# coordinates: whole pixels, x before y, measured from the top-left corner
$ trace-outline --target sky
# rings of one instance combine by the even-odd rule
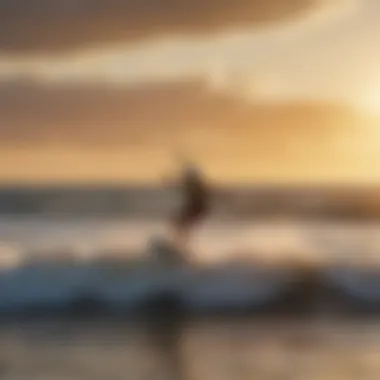
[[[185,155],[203,167],[208,176],[218,182],[268,183],[321,182],[380,183],[380,169],[375,166],[380,157],[380,97],[380,2],[376,0],[43,0],[0,0],[0,183],[23,183],[159,181],[174,170],[177,155]]]

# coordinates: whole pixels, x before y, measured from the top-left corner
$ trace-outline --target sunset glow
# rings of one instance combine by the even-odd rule
[[[366,93],[362,94],[362,99],[359,99],[358,104],[358,108],[372,116],[377,117],[375,116],[380,117],[380,84],[379,82],[379,86],[375,86]]]
[[[281,181],[342,181],[363,182],[380,181],[380,174],[373,170],[373,162],[380,159],[380,151],[374,143],[380,111],[380,85],[376,78],[380,60],[380,3],[376,0],[269,0],[258,0],[224,4],[209,0],[204,3],[182,1],[164,20],[148,0],[146,9],[135,8],[134,2],[105,2],[102,15],[88,3],[77,0],[77,7],[67,7],[59,0],[47,4],[32,1],[25,9],[31,23],[22,24],[24,8],[9,8],[9,12],[15,12],[12,25],[0,19],[0,33],[4,27],[18,32],[0,35],[0,182],[131,181],[159,181],[159,173],[172,164],[174,152],[183,149],[218,180],[230,182]],[[132,15],[135,34],[125,28],[125,18]],[[58,12],[63,12],[71,26],[64,25]],[[41,36],[40,25],[47,31]],[[60,33],[49,30],[53,25]]]

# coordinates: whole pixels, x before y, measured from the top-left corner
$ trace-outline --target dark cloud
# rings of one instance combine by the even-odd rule
[[[192,33],[206,33],[233,26],[259,25],[291,18],[324,5],[337,2],[337,0],[149,0],[0,0],[0,52],[56,51],[77,48],[102,43],[147,38],[165,34]]]
[[[200,82],[163,83],[140,85],[134,87],[113,89],[105,86],[69,86],[61,87],[11,82],[0,86],[0,141],[2,145],[12,145],[42,143],[58,146],[123,147],[151,144],[163,145],[175,141],[177,137],[190,131],[205,137],[209,132],[215,136],[215,141],[227,145],[232,144],[231,135],[236,144],[251,142],[253,150],[269,146],[274,150],[283,151],[288,143],[302,146],[306,144],[312,146],[316,141],[328,142],[343,130],[361,124],[347,109],[332,105],[310,103],[250,104],[228,94],[211,92]]]

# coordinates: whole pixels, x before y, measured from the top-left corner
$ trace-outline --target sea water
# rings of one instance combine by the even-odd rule
[[[23,320],[4,321],[0,325],[0,379],[84,379],[299,379],[379,379],[380,325],[376,319],[370,321],[350,320],[339,318],[332,319],[318,316],[318,318],[302,318],[271,321],[248,318],[187,317],[181,320],[139,319],[126,318],[87,320],[58,318],[27,321]],[[102,293],[109,289],[112,297],[123,297],[119,290],[130,291],[130,286],[123,285],[130,272],[103,267],[88,275],[88,268],[98,259],[115,259],[124,261],[141,260],[148,264],[147,243],[152,236],[165,236],[168,230],[164,221],[136,219],[110,219],[26,217],[3,217],[0,221],[0,253],[2,265],[0,307],[7,302],[25,301],[25,297],[47,295],[63,300],[69,290],[76,293],[75,283],[90,285]],[[292,220],[252,221],[227,220],[223,221],[207,221],[194,235],[191,252],[195,262],[202,266],[213,266],[236,259],[266,261],[291,260],[349,262],[351,266],[364,261],[375,263],[380,252],[379,238],[380,226],[375,223],[343,223],[299,222]],[[236,293],[234,300],[248,288],[239,272],[233,276],[224,273],[207,282],[198,283],[197,294],[207,294],[215,302],[215,295],[227,295],[232,287]],[[261,288],[278,288],[280,277],[268,280]],[[145,278],[138,274],[139,284],[147,284],[155,278],[150,271]],[[375,279],[373,284],[364,286],[366,295],[379,287]],[[77,272],[73,273],[71,263],[84,265]],[[355,291],[362,281],[349,282]],[[251,283],[252,290],[260,291],[259,283]],[[106,286],[117,281],[118,288]],[[26,264],[25,272],[18,272]],[[375,301],[380,298],[375,291]]]

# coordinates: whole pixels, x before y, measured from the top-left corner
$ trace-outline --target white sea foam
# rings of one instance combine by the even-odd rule
[[[164,224],[124,221],[101,221],[41,220],[33,219],[27,220],[0,220],[0,309],[4,311],[53,305],[63,308],[79,299],[90,298],[111,308],[134,308],[151,298],[171,294],[190,308],[238,307],[259,305],[279,297],[294,280],[294,272],[283,269],[290,267],[299,269],[300,263],[305,266],[328,264],[321,278],[342,293],[380,305],[380,271],[369,276],[358,268],[366,262],[378,268],[380,252],[379,226],[349,226],[306,224],[298,225],[290,222],[272,223],[252,223],[231,221],[224,224],[206,224],[194,238],[190,253],[184,257],[176,256],[175,252],[159,252],[151,246],[150,236],[162,236]],[[281,266],[282,270],[278,271],[275,266]]]

